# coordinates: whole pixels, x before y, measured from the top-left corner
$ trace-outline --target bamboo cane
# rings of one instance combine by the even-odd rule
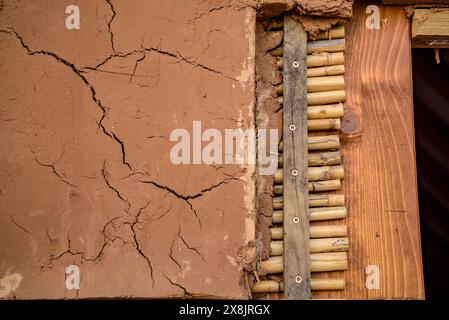
[[[309,221],[316,221],[331,220],[345,218],[347,214],[347,212],[346,207],[342,206],[343,207],[323,207],[309,208]]]
[[[333,91],[311,92],[310,91],[307,95],[307,102],[309,106],[319,105],[326,104],[331,104],[345,101],[346,99],[346,95],[345,90],[335,90]]]
[[[334,76],[312,77],[307,79],[307,89],[309,93],[314,92],[328,91],[344,89],[345,85],[344,76],[340,75],[339,75]]]
[[[312,291],[335,290],[344,290],[345,286],[345,280],[343,279],[332,278],[320,279],[315,279],[311,278],[310,287]],[[282,292],[284,289],[283,283],[273,280],[264,280],[257,282],[253,285],[251,289],[252,293],[260,294],[263,293],[273,293]]]
[[[345,286],[345,280],[343,279],[332,279],[328,278],[326,279],[322,278],[324,279],[311,279],[311,284],[310,284],[312,292],[313,291],[336,290],[344,290]]]
[[[283,227],[271,227],[270,230],[271,235],[271,239],[278,240],[283,239],[284,231],[283,232]]]
[[[308,199],[309,203],[309,207],[329,207],[344,206],[345,199],[344,195],[324,194],[309,194],[309,198]]]
[[[310,238],[325,238],[338,237],[342,237],[347,236],[347,226],[345,225],[327,225],[323,226],[309,226],[309,234]]]
[[[330,152],[321,152],[309,153],[308,156],[308,165],[311,166],[332,165],[337,165],[341,164],[341,158],[340,151],[332,151]],[[283,162],[283,158],[282,156],[282,160]]]
[[[324,194],[320,194],[310,193],[308,199],[309,207],[333,207],[344,206],[345,199],[344,195]],[[273,210],[279,210],[283,209],[283,197],[273,197]]]
[[[309,249],[312,257],[315,254],[329,254],[332,252],[337,252],[348,251],[349,247],[349,240],[346,238],[320,238],[316,239],[309,239]],[[284,250],[284,243],[281,239],[270,241],[270,256],[279,256],[283,254]],[[339,258],[334,260],[340,260]]]
[[[308,54],[320,52],[337,52],[344,51],[345,49],[345,39],[334,39],[332,40],[326,40],[308,41],[307,44],[307,52]]]
[[[341,124],[340,119],[310,119],[312,120],[308,120],[307,124],[308,128],[309,131],[326,130],[337,130],[341,129]]]
[[[280,97],[279,96],[277,100],[279,104],[283,105],[283,97],[281,96]]]
[[[271,293],[282,292],[283,290],[283,284],[280,282],[272,280],[263,280],[258,282],[257,282],[253,285],[251,289],[252,293]]]
[[[318,192],[329,191],[338,190],[341,186],[341,182],[338,178],[333,180],[326,180],[309,182],[308,184],[308,188],[309,192]],[[283,185],[281,184],[278,184],[274,185],[273,190],[275,195],[282,195],[283,193]]]
[[[343,116],[344,114],[344,108],[342,103],[340,101],[340,103],[328,105],[312,106],[308,107],[307,113],[308,119],[320,119],[335,118],[339,118]]]
[[[343,251],[348,251],[349,247],[349,242],[348,238],[320,238],[316,239],[310,239],[309,242],[310,253],[336,252]]]
[[[314,77],[331,76],[342,75],[345,73],[345,69],[344,65],[333,65],[331,66],[325,66],[321,67],[309,68],[307,70],[307,77],[308,79]],[[283,69],[283,65],[281,68],[278,63],[277,65],[279,69]]]
[[[310,261],[337,261],[348,260],[348,257],[347,252],[332,252],[328,253],[311,253],[309,257]]]
[[[309,208],[309,221],[320,221],[340,219],[347,217],[347,212],[346,207],[342,206],[343,207],[321,207]],[[283,210],[274,210],[272,216],[272,223],[283,223]]]
[[[343,179],[344,177],[344,170],[343,166],[339,165],[335,166],[331,166],[309,167],[308,170],[308,180],[311,181],[329,180],[334,179]]]
[[[310,167],[314,166],[318,166],[337,165],[341,164],[341,156],[339,151],[332,151],[328,152],[324,152],[310,153],[308,155],[308,164]],[[279,154],[278,165],[281,169],[283,166],[284,159],[282,153],[280,156]]]
[[[311,239],[323,238],[342,237],[347,235],[347,227],[344,225],[334,225],[332,226],[309,226],[309,235]],[[284,232],[283,227],[271,227],[270,230],[271,235],[271,239],[276,240],[283,239]]]
[[[340,65],[344,64],[345,60],[343,52],[330,53],[326,52],[322,52],[307,56],[307,67],[310,68],[315,67],[319,67],[333,65]]]
[[[308,167],[308,180],[311,181],[329,180],[336,179],[344,179],[344,170],[343,166],[338,165],[336,166],[330,166]],[[278,184],[283,182],[284,178],[284,169],[277,169],[274,176],[274,181]]]
[[[317,272],[338,271],[347,270],[348,266],[348,260],[337,260],[329,261],[323,260],[325,261],[310,261],[310,272]],[[263,274],[270,274],[281,273],[284,271],[284,267],[283,256],[272,256],[267,260],[261,261],[259,267],[259,271]]]
[[[281,210],[274,210],[272,214],[272,223],[282,223],[283,221],[283,211]]]
[[[329,135],[327,136],[309,136],[308,139],[308,150],[314,151],[317,150],[328,150],[339,149],[340,145],[339,135]],[[279,145],[278,150],[283,153],[283,141],[281,141]]]
[[[315,38],[316,40],[333,39],[337,39],[344,38],[345,36],[345,32],[344,25],[339,25],[337,26],[331,28],[331,29],[324,31],[318,33]]]
[[[273,56],[282,56],[283,54],[283,46],[280,46],[276,48],[268,52]]]
[[[281,240],[270,241],[270,256],[279,256],[283,254],[283,241]]]
[[[335,135],[331,135],[327,136],[309,136],[308,139],[308,150],[326,150],[339,149],[340,145],[340,143],[339,136]]]

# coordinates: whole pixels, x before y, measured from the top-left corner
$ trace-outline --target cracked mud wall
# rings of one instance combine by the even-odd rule
[[[168,153],[175,142],[169,141],[170,132],[177,127],[191,130],[193,120],[201,120],[203,128],[254,128],[254,65],[255,7],[220,1],[198,1],[183,7],[179,1],[77,1],[81,12],[81,30],[65,30],[65,8],[71,1],[43,1],[4,1],[0,16],[0,144],[0,265],[1,293],[3,298],[60,298],[206,296],[216,297],[247,298],[249,293],[245,278],[244,264],[252,261],[251,243],[254,239],[254,167],[235,165],[172,165]],[[72,264],[77,265],[81,273],[80,290],[67,290],[65,286],[65,267]]]

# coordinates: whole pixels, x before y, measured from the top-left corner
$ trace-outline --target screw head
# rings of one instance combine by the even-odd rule
[[[295,217],[294,216],[293,221],[295,224],[299,224],[300,223],[300,219],[297,217]]]
[[[291,173],[293,176],[297,176],[299,174],[298,170],[294,169],[291,171]]]
[[[296,284],[297,282],[298,284],[302,282],[303,280],[301,276],[299,275],[295,277]]]
[[[299,62],[298,61],[294,61],[292,64],[293,68],[295,68],[295,69],[299,67]]]
[[[291,131],[292,131],[296,130],[296,126],[293,124],[289,125],[290,132]]]

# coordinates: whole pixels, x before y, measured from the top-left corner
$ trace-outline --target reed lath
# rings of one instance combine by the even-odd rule
[[[324,278],[316,277],[317,273],[347,270],[349,243],[347,226],[336,222],[347,217],[344,195],[334,192],[340,188],[345,175],[340,149],[339,131],[344,110],[343,103],[346,99],[344,73],[345,30],[343,25],[338,25],[325,32],[319,33],[315,40],[308,40],[304,64],[306,83],[304,105],[304,114],[307,118],[306,127],[306,160],[298,171],[305,172],[307,186],[304,194],[308,209],[307,216],[308,236],[306,246],[298,246],[299,251],[306,247],[308,252],[299,252],[293,257],[285,247],[285,237],[291,234],[292,224],[285,224],[287,216],[291,219],[291,215],[284,214],[284,208],[289,206],[290,197],[284,196],[285,188],[292,188],[286,184],[286,176],[291,172],[285,166],[287,148],[292,148],[292,144],[281,141],[279,148],[279,168],[274,177],[273,195],[273,208],[271,233],[270,258],[259,263],[258,268],[259,280],[251,287],[254,294],[277,292],[284,292],[286,298],[296,298],[287,292],[287,287],[295,286],[290,277],[282,276],[290,264],[297,264],[291,260],[302,256],[308,259],[308,269],[297,271],[308,273],[310,278],[305,274],[298,274],[299,278],[308,280],[306,291],[329,290],[345,290],[345,279],[332,277]],[[290,60],[288,45],[282,45],[269,53],[278,58],[277,67],[283,71],[284,82],[276,87],[279,102],[284,104],[284,112],[290,112],[285,103],[296,91],[295,86],[301,86],[301,80],[297,83],[286,83],[292,79],[289,75]],[[284,30],[284,44],[293,28],[285,24],[290,23],[285,19],[269,23],[268,32]],[[292,123],[285,123],[286,118],[284,115],[284,141],[286,129]],[[298,296],[307,298],[307,293],[300,292]],[[300,108],[300,105],[293,105],[293,108]],[[304,239],[295,239],[299,242]]]

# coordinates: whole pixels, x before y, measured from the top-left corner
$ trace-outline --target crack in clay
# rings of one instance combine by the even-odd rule
[[[197,248],[190,246],[181,234],[181,225],[178,226],[178,231],[177,235],[188,249],[193,251],[198,254],[199,258],[200,256],[206,263],[206,260]]]
[[[57,256],[54,256],[52,253],[50,256],[49,262],[40,267],[41,271],[41,272],[48,268],[50,268],[54,261],[56,261],[60,259],[64,256],[68,254],[72,256],[81,255],[82,258],[82,252],[73,252],[71,249],[71,244],[70,235],[68,232],[67,237],[67,250],[64,251]]]
[[[112,186],[107,177],[107,176],[109,173],[106,168],[106,160],[107,162],[106,158],[103,163],[103,167],[102,168],[101,173],[106,184],[111,190],[115,192],[119,199],[125,203],[126,203],[127,207],[127,209],[128,211],[131,206],[130,202],[124,198],[121,194],[118,189],[113,186]]]
[[[36,162],[41,166],[51,168],[55,176],[62,182],[73,188],[78,188],[78,186],[73,184],[67,180],[62,177],[60,173],[58,173],[55,167],[55,165],[62,157],[64,153],[65,152],[62,152],[59,159],[54,162],[50,164],[46,164],[41,162],[37,157],[35,153],[32,149],[33,148],[29,147],[30,152],[32,153]]]
[[[140,246],[139,241],[138,241],[136,232],[135,227],[136,224],[139,223],[139,218],[143,211],[149,206],[150,202],[148,202],[144,207],[140,208],[138,213],[135,218],[134,222],[130,225],[131,230],[133,234],[134,244],[136,249],[139,254],[146,262],[150,270],[150,275],[152,283],[152,287],[154,288],[154,282],[155,284],[153,273],[153,268],[150,259],[145,255]]]
[[[108,108],[104,106],[101,102],[101,100],[97,97],[95,89],[93,85],[89,83],[87,79],[82,75],[82,71],[78,69],[75,65],[64,59],[52,52],[40,50],[36,51],[32,51],[22,38],[13,28],[8,28],[12,30],[10,31],[0,30],[1,31],[11,34],[12,32],[20,42],[22,46],[27,52],[28,55],[44,55],[49,56],[68,67],[80,78],[91,91],[91,96],[93,100],[96,104],[102,111],[102,116],[97,123],[99,129],[101,129],[103,133],[119,144],[121,148],[123,164],[127,166],[131,171],[133,171],[132,167],[125,159],[124,144],[113,132],[109,132],[103,125],[103,121],[106,117],[108,113]]]
[[[233,6],[229,4],[229,1],[228,4],[222,5],[218,7],[215,7],[210,9],[206,12],[204,12],[198,15],[190,20],[189,19],[189,23],[191,23],[203,17],[204,16],[208,15],[215,11],[219,11],[225,8],[229,8]]]
[[[115,47],[114,44],[114,37],[113,33],[111,29],[111,25],[116,16],[116,12],[112,3],[112,0],[106,0],[106,1],[109,5],[113,14],[112,15],[111,19],[108,21],[107,26],[108,24],[108,29],[110,36],[111,42],[111,46],[114,53],[116,53]]]
[[[173,239],[170,247],[169,257],[178,267],[178,269],[182,277],[182,268],[180,263],[174,258],[173,253],[173,248],[175,243],[175,239]]]
[[[19,228],[28,234],[32,236],[32,233],[25,228],[23,227],[15,221],[13,217],[10,214],[10,220]]]
[[[98,254],[93,258],[88,258],[84,259],[84,260],[92,262],[96,262],[100,259],[103,254],[104,250],[108,244],[114,241],[117,237],[116,237],[110,241],[109,242],[107,238],[106,231],[107,227],[116,220],[122,217],[119,216],[117,217],[115,217],[108,221],[104,226],[102,230],[103,238],[103,244]]]
[[[167,276],[164,272],[163,275],[172,285],[177,287],[183,291],[183,292],[182,296],[184,297],[192,295],[186,290],[186,288],[178,283],[173,281],[168,277]]]

